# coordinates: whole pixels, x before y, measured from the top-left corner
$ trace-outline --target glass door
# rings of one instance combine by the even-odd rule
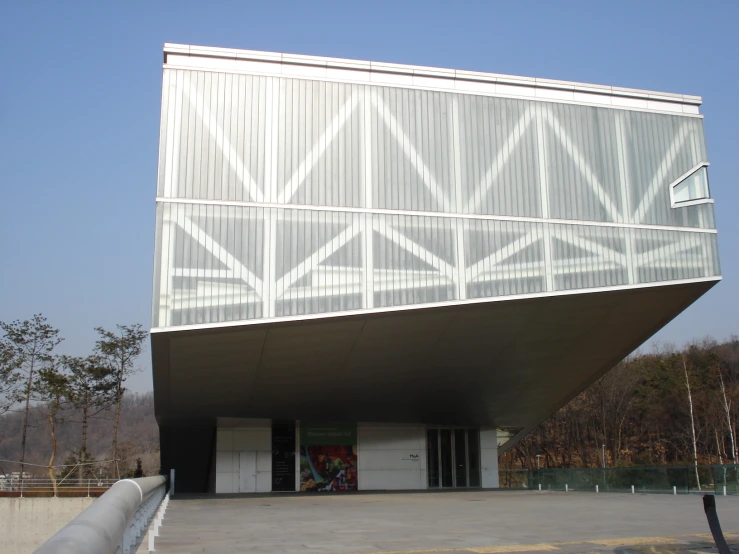
[[[454,459],[455,487],[468,487],[467,473],[468,471],[467,448],[466,439],[467,433],[465,429],[454,429]]]
[[[441,486],[445,488],[454,487],[453,470],[454,463],[453,459],[452,438],[452,433],[451,429],[440,429],[440,459],[441,465],[440,469],[441,479]]]
[[[432,428],[427,430],[427,458],[428,484],[429,488],[449,488],[480,487],[480,469],[479,430],[462,428]]]

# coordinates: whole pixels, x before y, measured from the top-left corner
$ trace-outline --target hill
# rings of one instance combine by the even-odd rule
[[[159,437],[158,428],[154,415],[153,392],[140,394],[128,393],[123,397],[119,435],[119,454],[121,458],[121,474],[133,473],[137,458],[141,459],[145,475],[157,474],[159,470]],[[44,405],[38,404],[32,408],[31,423],[27,433],[26,462],[44,466],[48,464],[51,447],[51,440]],[[88,451],[97,460],[110,460],[114,411],[109,409],[90,421],[88,432]],[[63,423],[57,425],[56,433],[58,442],[55,466],[63,463],[79,446],[82,431],[77,413],[69,409],[61,411]],[[11,411],[0,418],[0,460],[19,460],[23,413]],[[17,464],[0,461],[0,473],[19,470]],[[47,474],[45,468],[30,468],[25,470],[41,477]],[[109,474],[111,470],[110,464],[99,464],[96,469],[103,469],[104,474]]]
[[[737,437],[737,417],[739,413],[739,337],[734,336],[721,344],[709,338],[696,342],[681,350],[668,345],[649,353],[630,356],[543,422],[500,459],[500,468],[575,467],[607,467],[693,464],[696,460],[700,464],[736,463],[739,458],[739,441]]]

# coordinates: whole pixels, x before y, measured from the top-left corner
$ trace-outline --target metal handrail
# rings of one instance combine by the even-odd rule
[[[135,542],[142,534],[164,496],[166,481],[163,476],[120,480],[85,510],[38,548],[34,554],[112,554],[120,550],[123,554],[128,553]]]
[[[58,489],[75,488],[87,488],[91,487],[102,488],[109,488],[120,480],[114,479],[83,478],[85,479],[74,478],[64,481],[60,479],[55,482],[48,478],[26,478],[22,480],[18,479],[0,479],[0,492],[5,491],[9,492],[33,489],[53,489],[55,483]]]

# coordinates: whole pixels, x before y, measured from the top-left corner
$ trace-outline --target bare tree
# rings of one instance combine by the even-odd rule
[[[718,430],[714,428],[715,437],[716,441],[717,457],[719,464],[722,465],[723,463],[721,448],[721,446],[718,435]]]
[[[686,362],[684,356],[682,356],[682,363],[685,375],[687,393],[690,412],[690,419],[692,436],[693,458],[695,472],[698,490],[700,491],[701,487],[698,469],[698,460],[697,447],[693,402],[690,384]]]
[[[19,385],[14,392],[14,400],[24,404],[24,417],[21,440],[20,464],[21,480],[23,477],[26,446],[27,431],[29,423],[29,414],[33,392],[34,379],[38,371],[48,366],[53,361],[53,352],[56,347],[63,339],[59,337],[59,331],[47,323],[45,317],[40,314],[35,314],[32,319],[23,321],[17,320],[10,323],[0,322],[0,327],[4,333],[2,340],[5,356],[9,358],[16,380]]]
[[[731,401],[727,400],[726,389],[721,370],[719,365],[718,370],[718,374],[723,404],[727,422],[727,426],[729,431],[731,444],[731,456],[734,463],[736,463],[736,449],[734,433],[731,414]]]
[[[144,341],[148,334],[139,323],[133,325],[117,325],[117,332],[111,332],[101,327],[95,328],[100,337],[96,344],[96,352],[104,358],[115,378],[116,383],[115,398],[115,416],[113,428],[113,459],[115,460],[116,476],[120,479],[120,469],[118,461],[118,432],[121,409],[121,400],[125,390],[123,386],[126,379],[137,372],[133,362],[142,352],[144,345]]]

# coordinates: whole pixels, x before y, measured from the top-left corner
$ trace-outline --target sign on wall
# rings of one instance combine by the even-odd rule
[[[357,490],[357,433],[356,424],[311,424],[301,423],[300,432],[300,473],[301,491],[330,491]]]

